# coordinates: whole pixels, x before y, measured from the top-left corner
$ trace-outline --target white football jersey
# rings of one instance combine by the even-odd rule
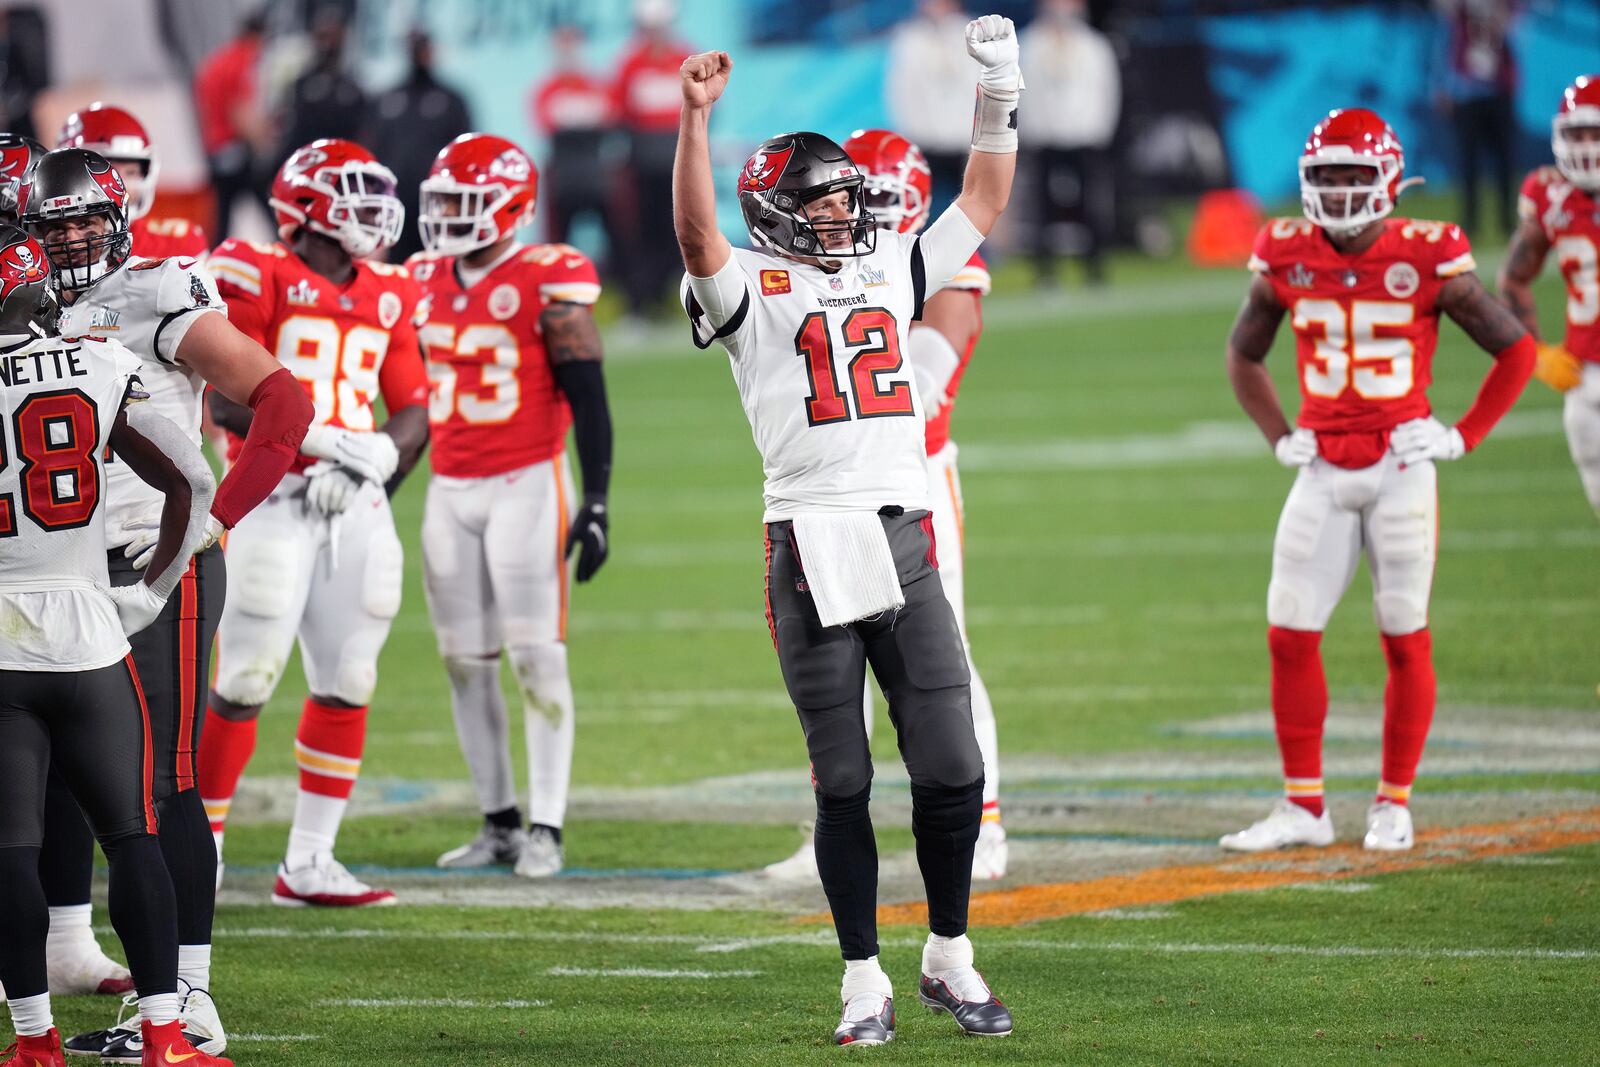
[[[158,413],[184,430],[198,448],[201,443],[201,407],[205,383],[197,373],[175,361],[183,337],[204,312],[227,312],[211,274],[191,258],[134,259],[78,296],[73,304],[64,306],[59,328],[65,337],[85,336],[115,339],[141,360],[140,379]],[[107,548],[116,548],[130,543],[140,531],[158,527],[163,495],[136,476],[126,465],[113,459],[108,468]]]
[[[918,237],[880,230],[873,254],[846,259],[837,273],[760,251],[737,249],[713,281],[719,294],[744,292],[722,315],[706,312],[685,276],[683,294],[699,348],[718,340],[725,348],[765,471],[765,521],[788,519],[801,512],[875,510],[894,504],[909,510],[927,508],[923,412],[910,363],[904,355],[912,321],[920,316],[926,281]]]
[[[120,409],[139,382],[140,361],[120,344],[89,339],[47,338],[0,355],[0,435],[5,463],[0,468],[0,669],[36,671],[92,670],[118,662],[129,649],[107,590],[105,450]]]

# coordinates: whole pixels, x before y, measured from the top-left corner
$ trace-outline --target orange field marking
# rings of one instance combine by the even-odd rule
[[[972,926],[1007,926],[1122,907],[1161,904],[1225,893],[1362,877],[1600,842],[1600,807],[1505,822],[1431,830],[1421,833],[1413,851],[1398,853],[1368,852],[1353,844],[1234,857],[1212,864],[1181,865],[1079,881],[1030,885],[973,895],[969,920]],[[884,925],[926,925],[927,913],[924,903],[881,905],[877,920]],[[803,916],[799,921],[829,922],[828,914]]]

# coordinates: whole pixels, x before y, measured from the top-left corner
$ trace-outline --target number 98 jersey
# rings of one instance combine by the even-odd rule
[[[1288,311],[1296,337],[1298,378],[1303,397],[1297,424],[1324,433],[1370,433],[1387,431],[1403,422],[1431,414],[1426,392],[1438,335],[1437,295],[1447,279],[1476,268],[1469,244],[1461,229],[1453,224],[1390,217],[1377,241],[1358,256],[1340,253],[1311,221],[1299,217],[1271,220],[1258,235],[1248,268],[1269,280],[1279,302]]]
[[[380,394],[389,413],[426,401],[427,382],[418,347],[417,326],[425,316],[419,287],[403,267],[356,259],[354,278],[342,287],[319,275],[282,243],[263,245],[231,238],[216,249],[206,262],[228,304],[230,322],[273,354],[305,388],[315,408],[312,423],[363,432],[376,430],[373,404]],[[230,435],[230,459],[236,459],[243,440]],[[293,469],[300,472],[316,460],[302,454]]]
[[[593,305],[601,290],[595,267],[581,251],[563,244],[515,247],[469,287],[462,286],[454,257],[421,253],[407,263],[424,294],[428,322],[420,330],[430,382],[431,462],[436,473],[457,478],[488,477],[546,462],[563,450],[571,418],[568,404],[555,379],[542,336],[540,314],[553,302]]]

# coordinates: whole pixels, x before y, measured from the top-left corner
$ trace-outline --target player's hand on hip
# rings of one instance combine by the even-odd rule
[[[1459,430],[1444,424],[1433,416],[1407,421],[1394,428],[1390,436],[1390,447],[1402,463],[1407,466],[1427,461],[1449,461],[1461,458],[1467,451],[1464,440]]]
[[[1019,62],[1020,53],[1018,40],[1012,20],[998,15],[986,15],[968,22],[965,34],[967,52],[984,67],[980,77],[980,85],[993,92],[1009,94],[1024,88]]]
[[[1318,448],[1315,431],[1305,428],[1296,428],[1291,433],[1283,435],[1274,443],[1274,453],[1279,463],[1288,468],[1297,468],[1309,466],[1318,456]]]
[[[333,464],[321,463],[307,469],[308,480],[306,492],[307,511],[318,518],[332,518],[344,513],[354,500],[363,480],[344,468]]]
[[[112,587],[107,591],[116,609],[124,634],[129,637],[153,624],[164,608],[167,601],[141,580],[131,585]]]
[[[1536,360],[1534,376],[1556,391],[1565,393],[1580,384],[1582,376],[1581,362],[1561,345],[1540,342],[1536,346]]]
[[[606,503],[602,500],[586,501],[580,509],[567,535],[566,556],[570,559],[573,553],[580,550],[576,573],[578,582],[588,582],[608,558],[608,520]]]
[[[731,71],[732,61],[728,53],[719,51],[694,54],[687,58],[680,67],[681,87],[684,104],[692,109],[700,109],[708,107],[718,99],[726,88]]]

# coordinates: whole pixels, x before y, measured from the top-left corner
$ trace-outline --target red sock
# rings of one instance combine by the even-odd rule
[[[1381,635],[1388,667],[1382,747],[1382,777],[1377,800],[1403,804],[1407,802],[1434,713],[1436,700],[1436,679],[1431,658],[1431,636],[1426,628],[1407,635]]]
[[[1286,780],[1285,791],[1289,799],[1318,817],[1324,812],[1324,798],[1321,765],[1321,748],[1328,703],[1327,685],[1320,655],[1321,633],[1270,626],[1268,635],[1272,666],[1271,696],[1274,722]]]
[[[307,792],[339,799],[348,799],[358,778],[366,731],[367,707],[348,708],[332,707],[308,698],[305,703],[295,742],[296,759],[300,769],[300,788]]]
[[[258,719],[236,721],[224,718],[208,707],[199,750],[197,784],[213,833],[221,833],[239,781],[256,745]]]

